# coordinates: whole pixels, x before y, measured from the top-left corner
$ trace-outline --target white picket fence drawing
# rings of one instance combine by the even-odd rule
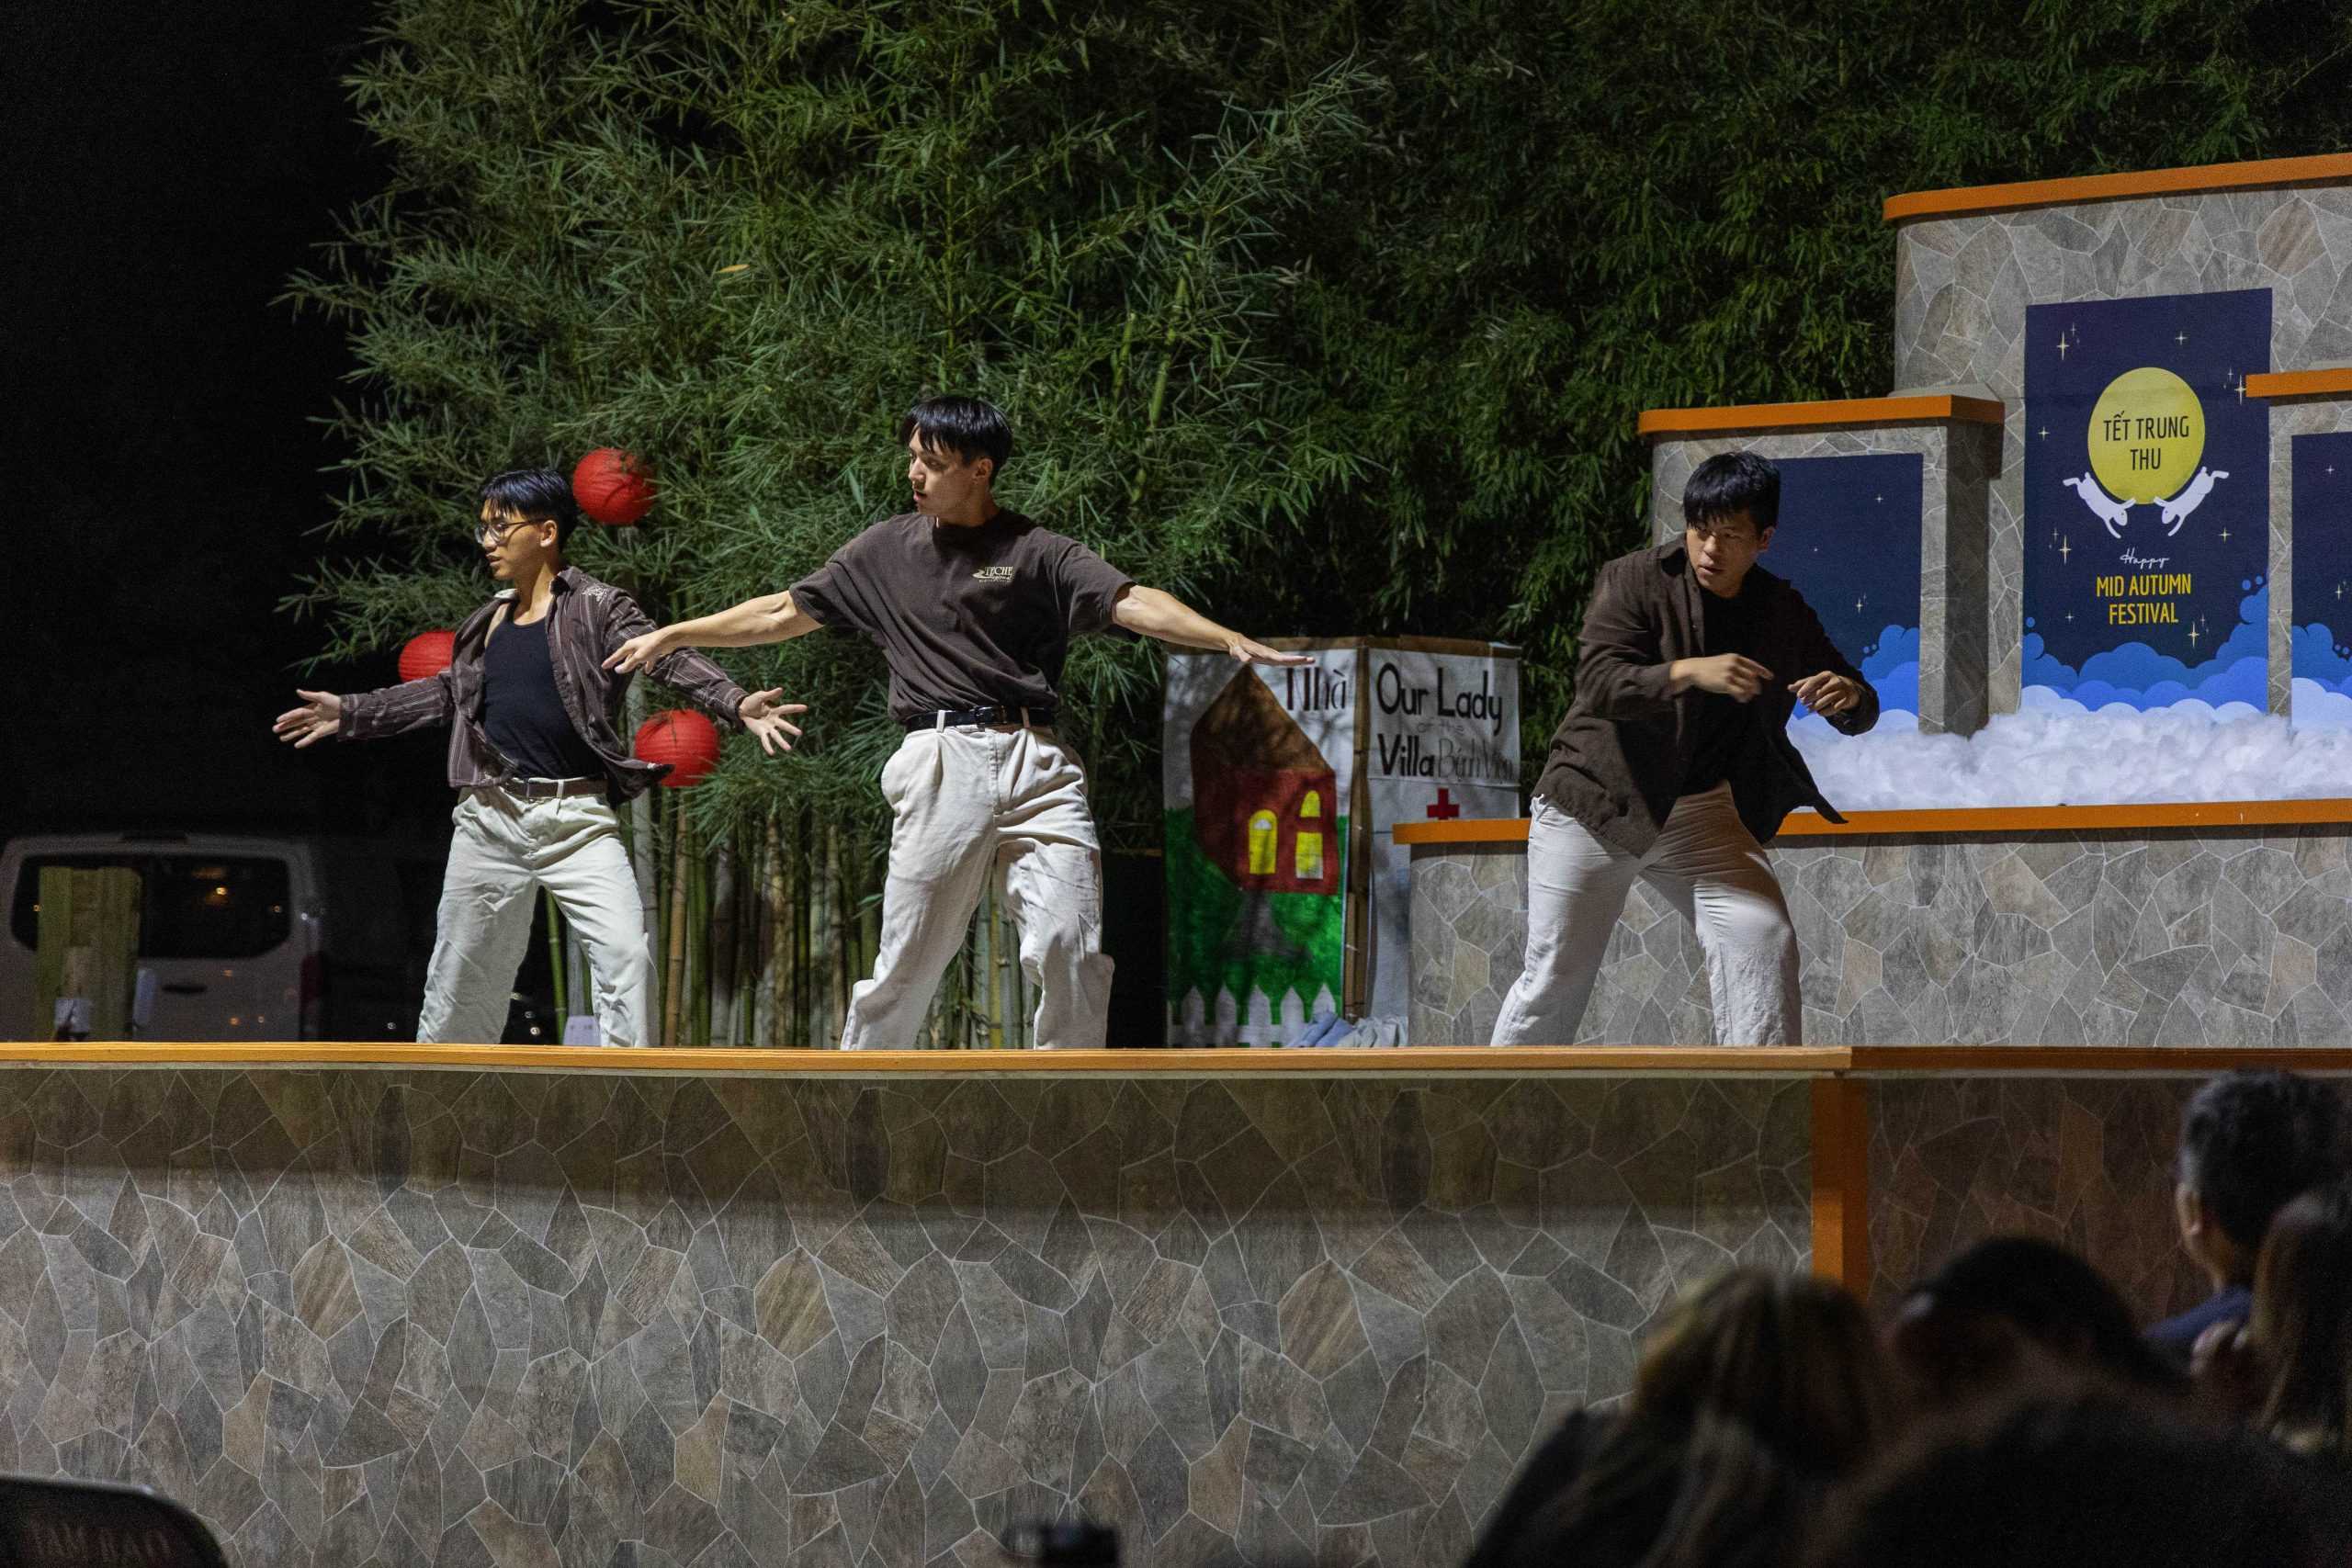
[[[1296,1043],[1314,1017],[1335,1011],[1338,1006],[1328,987],[1319,986],[1311,1003],[1302,998],[1295,987],[1286,988],[1277,1007],[1263,991],[1251,988],[1245,1002],[1227,987],[1220,987],[1212,1005],[1196,987],[1188,988],[1182,999],[1170,1008],[1169,1043],[1173,1045],[1274,1047]]]

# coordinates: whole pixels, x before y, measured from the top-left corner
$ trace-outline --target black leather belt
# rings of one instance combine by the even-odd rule
[[[910,732],[926,729],[978,726],[1013,726],[1036,728],[1052,728],[1057,711],[1050,707],[992,707],[974,710],[939,710],[907,719],[905,728]]]
[[[594,794],[601,796],[607,789],[606,780],[600,778],[546,779],[538,778],[502,780],[497,786],[514,797],[521,799],[537,799],[569,797]]]

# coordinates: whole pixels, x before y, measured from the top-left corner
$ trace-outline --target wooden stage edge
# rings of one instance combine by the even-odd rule
[[[2171,1047],[2003,1045],[1756,1046],[1629,1045],[1349,1049],[1143,1048],[1051,1051],[840,1051],[709,1047],[664,1049],[317,1042],[181,1043],[141,1042],[0,1043],[0,1067],[328,1068],[807,1077],[1806,1077],[2203,1076],[2233,1067],[2281,1067],[2308,1072],[2352,1074],[2352,1047]]]

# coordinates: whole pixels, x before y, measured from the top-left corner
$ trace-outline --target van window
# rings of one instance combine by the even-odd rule
[[[254,957],[276,949],[288,939],[294,922],[288,863],[272,857],[95,853],[28,857],[21,868],[12,900],[11,931],[17,942],[28,948],[38,945],[40,872],[48,865],[86,869],[125,867],[140,873],[144,886],[139,956],[164,959],[235,959]]]

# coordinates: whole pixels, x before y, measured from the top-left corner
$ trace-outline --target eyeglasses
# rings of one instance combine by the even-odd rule
[[[478,541],[487,544],[503,545],[510,535],[517,529],[548,521],[544,519],[517,519],[513,521],[479,523],[474,528],[473,536]]]

